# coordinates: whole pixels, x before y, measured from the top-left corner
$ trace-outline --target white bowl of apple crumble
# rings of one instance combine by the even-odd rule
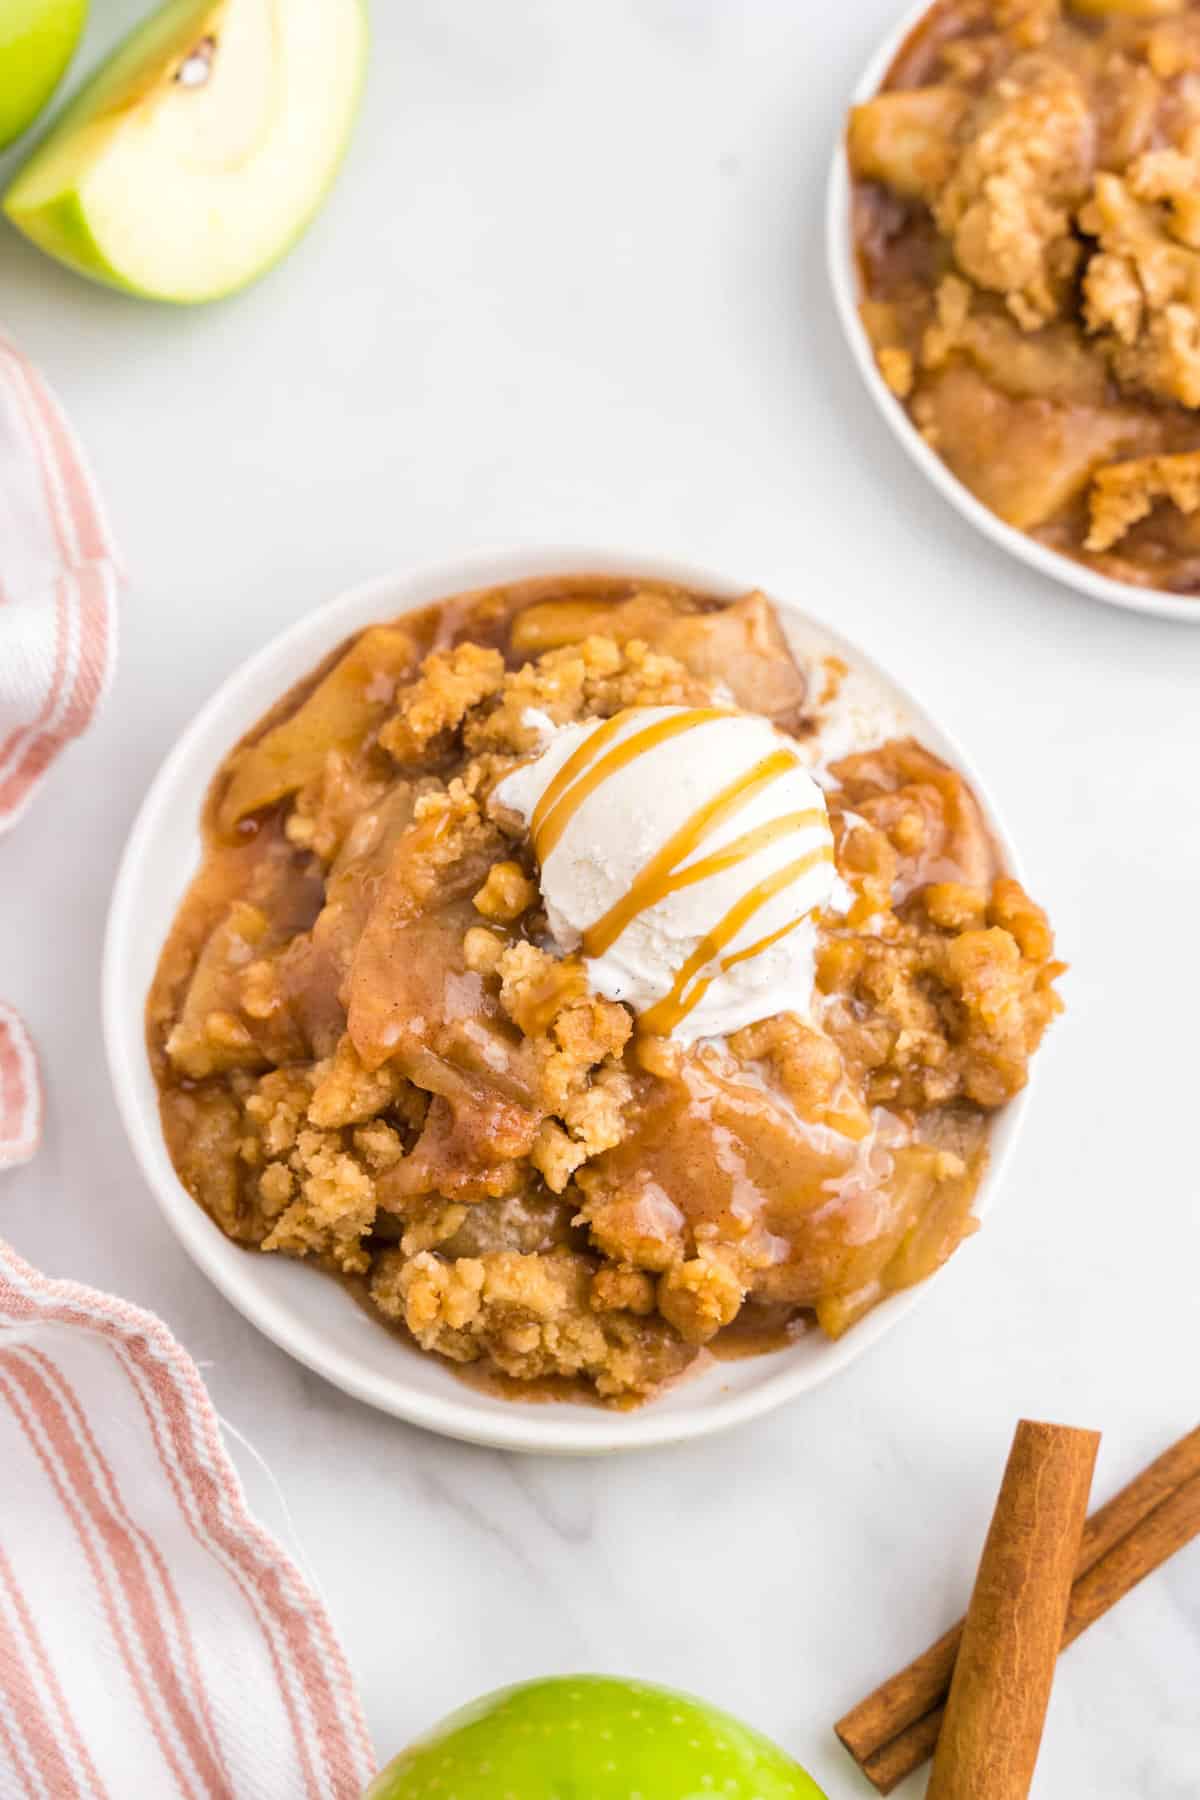
[[[855,91],[846,135],[835,154],[828,195],[828,255],[837,310],[866,385],[901,444],[943,495],[989,539],[1043,573],[1107,603],[1200,624],[1200,4],[1193,0],[928,0],[910,11],[872,59]]]
[[[135,822],[113,896],[103,976],[107,1046],[122,1117],[149,1183],[185,1247],[226,1296],[276,1343],[354,1396],[432,1430],[501,1447],[582,1454],[682,1440],[752,1417],[826,1378],[874,1344],[975,1226],[1020,1120],[1028,1062],[1057,1006],[1052,936],[963,757],[925,713],[851,646],[798,612],[705,571],[631,555],[517,551],[373,582],[303,619],[226,681],[168,757]]]

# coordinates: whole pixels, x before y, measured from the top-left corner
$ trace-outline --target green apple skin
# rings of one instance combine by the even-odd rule
[[[536,1681],[500,1690],[451,1715],[430,1734],[406,1750],[375,1778],[362,1800],[553,1800],[713,1800],[825,1800],[806,1772],[765,1737],[704,1702],[652,1685],[598,1676],[576,1676]]]
[[[189,199],[172,186],[169,158],[159,158],[142,185],[130,182],[125,168],[113,177],[139,218],[145,254],[131,258],[122,252],[129,247],[109,227],[114,209],[111,192],[98,204],[96,168],[131,121],[169,96],[171,105],[190,105],[171,88],[180,64],[195,47],[214,37],[221,55],[220,33],[243,0],[170,0],[135,30],[79,93],[14,178],[0,205],[7,218],[35,245],[82,276],[141,298],[187,305],[226,297],[252,284],[289,253],[308,228],[332,186],[346,152],[365,79],[368,47],[368,0],[287,0],[281,18],[289,19],[288,8],[317,12],[324,6],[351,22],[355,42],[345,53],[354,70],[332,112],[335,137],[323,141],[321,129],[311,134],[321,153],[317,173],[299,205],[276,205],[269,190],[262,198],[262,238],[211,275],[203,269],[174,269],[166,276],[154,267],[154,230],[186,232]],[[319,67],[318,59],[307,53],[297,59],[307,71]],[[212,210],[199,195],[205,216]]]
[[[87,15],[87,0],[0,0],[0,150],[19,137],[40,113],[59,84],[79,41]]]
[[[118,272],[110,268],[91,234],[77,195],[68,194],[53,202],[39,215],[37,235],[31,230],[25,234],[60,262],[107,285],[119,288],[124,286]]]

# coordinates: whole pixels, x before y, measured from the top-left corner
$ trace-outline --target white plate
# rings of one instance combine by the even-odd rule
[[[1193,598],[1116,581],[1046,547],[999,519],[972,494],[922,438],[899,400],[891,393],[879,372],[870,341],[859,316],[860,289],[851,221],[851,180],[843,130],[834,155],[827,192],[826,249],[836,309],[857,367],[879,410],[905,451],[952,506],[989,540],[1041,573],[1105,603],[1142,613],[1200,625],[1200,595]],[[850,99],[853,105],[876,95],[902,45],[931,7],[925,0],[908,11],[870,60]]]
[[[103,1004],[106,1044],[117,1100],[132,1146],[158,1203],[187,1251],[231,1303],[281,1348],[362,1401],[414,1423],[462,1440],[543,1453],[602,1453],[689,1440],[754,1417],[800,1394],[858,1359],[919,1302],[929,1283],[887,1300],[836,1344],[815,1334],[776,1354],[709,1367],[631,1415],[579,1404],[532,1404],[502,1400],[462,1384],[443,1363],[410,1350],[378,1325],[335,1282],[295,1261],[241,1250],[223,1235],[181,1185],[166,1151],[143,1033],[144,1004],[163,942],[202,853],[198,821],[209,781],[229,749],[286,690],[357,629],[464,591],[540,576],[590,572],[673,582],[716,596],[734,599],[749,585],[709,570],[636,554],[577,550],[508,551],[387,577],[355,589],[301,620],[232,674],[200,712],[166,759],[139,811],[121,863],[109,914],[103,966]],[[1013,852],[974,769],[923,708],[851,645],[775,597],[802,632],[817,629],[848,661],[872,672],[914,720],[919,736],[971,779],[1011,870],[1019,873]],[[995,1121],[990,1166],[977,1198],[979,1213],[989,1206],[1026,1105],[1023,1094]]]

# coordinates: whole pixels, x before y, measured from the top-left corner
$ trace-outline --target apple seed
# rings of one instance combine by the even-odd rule
[[[200,41],[181,63],[174,77],[175,81],[184,87],[195,88],[204,85],[209,78],[217,45],[215,37],[208,35]]]

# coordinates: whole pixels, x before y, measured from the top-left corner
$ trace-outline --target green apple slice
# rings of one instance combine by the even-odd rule
[[[368,31],[363,0],[172,0],[132,35],[72,104],[12,183],[2,205],[9,218],[38,246],[87,276],[142,295],[178,303],[218,298],[244,286],[278,260],[307,226],[334,177],[352,127],[365,67]]]
[[[373,1782],[363,1800],[601,1800],[766,1800],[823,1800],[822,1793],[799,1766],[762,1735],[708,1704],[643,1682],[579,1676],[531,1682],[495,1693],[450,1716],[434,1732],[402,1753]]]
[[[87,0],[0,0],[0,149],[9,144],[31,124],[57,87],[81,35],[87,12]]]

